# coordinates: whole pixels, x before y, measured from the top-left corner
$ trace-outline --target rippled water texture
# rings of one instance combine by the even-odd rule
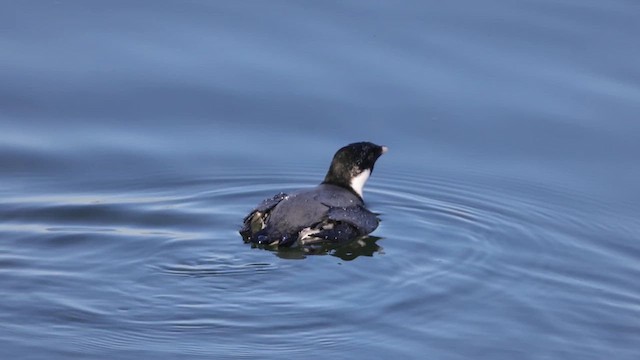
[[[254,359],[640,359],[640,186],[640,121],[640,92],[637,5],[633,2],[493,1],[475,2],[190,2],[8,2],[0,5],[0,201],[0,358],[10,359]],[[238,233],[244,216],[263,199],[276,193],[315,186],[324,176],[334,151],[347,143],[365,140],[387,145],[391,150],[380,158],[364,192],[367,206],[381,217],[380,227],[366,239],[312,254],[292,249],[271,251],[246,245]]]

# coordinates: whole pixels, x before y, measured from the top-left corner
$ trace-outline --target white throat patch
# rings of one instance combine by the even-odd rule
[[[353,190],[362,198],[363,198],[363,188],[371,173],[372,172],[368,169],[363,171],[363,172],[351,179],[350,185]]]

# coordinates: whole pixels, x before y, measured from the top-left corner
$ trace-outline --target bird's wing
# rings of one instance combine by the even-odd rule
[[[368,234],[374,231],[377,227],[379,223],[379,220],[377,216],[362,206],[356,205],[357,206],[341,207],[331,207],[328,211],[327,216],[329,220],[345,222],[354,226],[358,231],[362,235]]]

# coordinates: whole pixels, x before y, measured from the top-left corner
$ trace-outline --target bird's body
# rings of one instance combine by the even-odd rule
[[[245,217],[243,227],[240,233],[247,242],[269,245],[290,246],[295,244],[301,246],[325,242],[342,243],[368,234],[377,228],[379,220],[376,215],[365,208],[362,196],[362,189],[378,157],[387,149],[371,143],[355,143],[340,149],[336,154],[324,182],[314,188],[293,193],[289,195],[282,193],[264,201]]]

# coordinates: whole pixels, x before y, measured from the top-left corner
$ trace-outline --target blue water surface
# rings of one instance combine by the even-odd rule
[[[7,1],[0,3],[0,290],[0,358],[14,359],[530,359],[640,359],[640,140],[639,3],[635,1],[359,1],[61,1]],[[347,143],[365,140],[387,145],[391,150],[379,160],[365,190],[365,202],[383,221],[371,237],[322,254],[257,249],[243,243],[238,231],[245,214],[261,200],[276,193],[314,186],[323,178],[334,152]]]

